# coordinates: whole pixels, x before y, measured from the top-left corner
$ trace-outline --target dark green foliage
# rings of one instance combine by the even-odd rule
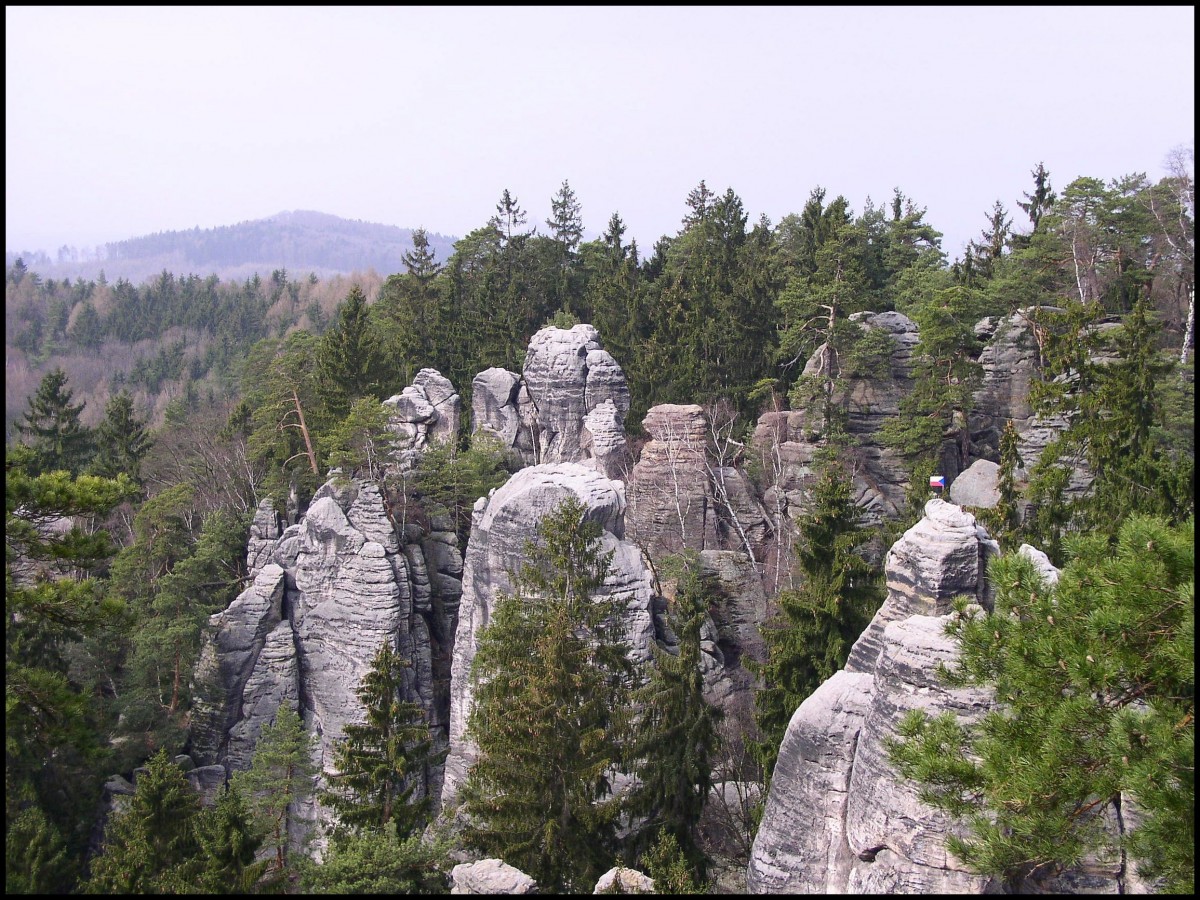
[[[5,894],[65,894],[74,887],[75,873],[63,836],[33,801],[25,801],[29,804],[18,813],[12,823],[6,822],[6,871]]]
[[[118,703],[122,718],[118,731],[133,741],[126,752],[142,746],[144,753],[157,746],[183,746],[191,708],[192,677],[203,629],[210,615],[227,607],[240,589],[248,521],[223,509],[208,514],[200,524],[194,508],[195,489],[185,484],[169,488],[146,502],[134,518],[135,541],[119,553],[112,566],[113,594],[128,603],[135,625],[124,639],[128,646]]]
[[[600,525],[584,519],[586,508],[572,497],[562,503],[538,525],[538,544],[527,547],[527,560],[515,580],[514,593],[498,597],[489,625],[481,633],[471,675],[478,685],[467,731],[479,752],[461,792],[470,825],[463,835],[469,846],[519,867],[546,889],[563,890],[591,885],[612,863],[619,803],[609,798],[608,772],[621,759],[620,740],[626,703],[622,690],[629,663],[616,631],[619,622],[615,601],[597,595],[612,557],[600,549]]]
[[[799,591],[785,591],[778,596],[781,618],[767,624],[762,631],[769,652],[766,664],[754,667],[764,682],[756,697],[757,721],[763,738],[755,752],[769,779],[789,720],[802,701],[844,665],[851,648],[884,599],[880,577],[855,550],[869,537],[858,527],[862,516],[854,503],[852,483],[837,461],[828,458],[814,487],[811,509],[799,522],[800,537],[795,551],[804,582]]]
[[[355,400],[361,398],[382,399],[388,389],[403,386],[393,384],[394,378],[385,368],[383,357],[370,320],[365,295],[356,284],[338,308],[334,323],[321,339],[316,349],[316,370],[320,395],[325,406],[334,414],[345,415]]]
[[[278,878],[288,866],[289,831],[295,816],[294,806],[312,795],[312,779],[318,770],[310,755],[315,736],[306,731],[298,714],[288,706],[280,706],[273,721],[263,727],[256,745],[249,770],[235,773],[231,782],[245,797],[254,817],[255,828],[265,833],[267,845],[272,853],[271,875]]]
[[[929,722],[919,711],[910,715],[889,753],[902,774],[923,783],[922,799],[963,819],[969,828],[967,839],[949,838],[948,847],[975,871],[1003,876],[1017,887],[1032,887],[1098,848],[1114,851],[1112,835],[1102,828],[1099,814],[1108,803],[1136,805],[1141,819],[1125,843],[1144,878],[1162,878],[1167,891],[1192,893],[1194,877],[1194,521],[1173,528],[1160,519],[1133,516],[1122,525],[1114,547],[1102,534],[1071,539],[1072,558],[1055,588],[1046,585],[1026,558],[1011,554],[994,563],[991,579],[997,587],[994,614],[967,613],[965,601],[957,604],[961,615],[946,626],[962,650],[957,668],[944,674],[952,684],[993,685],[1000,707],[966,730],[949,714]]]
[[[91,473],[106,477],[114,477],[123,472],[137,483],[141,483],[141,463],[152,444],[152,439],[146,430],[146,423],[134,414],[132,397],[125,391],[121,391],[108,402],[105,409],[105,418],[95,431],[96,454],[91,464]]]
[[[105,829],[104,850],[91,864],[91,876],[85,887],[88,893],[181,893],[190,889],[186,866],[196,852],[195,822],[200,810],[199,797],[164,748],[151,758],[137,776],[135,792],[126,809],[114,813]]]
[[[717,726],[722,713],[706,701],[701,667],[701,630],[708,612],[709,592],[699,573],[699,559],[694,556],[681,561],[676,595],[669,623],[680,641],[676,655],[655,646],[654,663],[648,682],[634,693],[633,701],[640,710],[628,748],[629,770],[639,781],[626,798],[627,808],[642,832],[631,848],[636,856],[652,836],[665,832],[683,854],[694,876],[703,881],[707,863],[694,834],[713,784],[712,777],[719,741]]]
[[[71,673],[70,658],[74,646],[122,618],[123,606],[105,593],[102,580],[94,573],[115,550],[106,532],[90,526],[137,491],[125,476],[112,480],[91,476],[72,477],[62,470],[31,477],[28,473],[32,451],[20,444],[6,447],[6,675],[5,679],[6,829],[8,847],[23,839],[11,832],[14,827],[29,840],[28,852],[14,862],[13,876],[29,889],[37,884],[68,881],[83,852],[91,824],[78,815],[81,808],[93,809],[99,793],[93,766],[102,765],[103,713],[93,694],[93,685]],[[68,860],[65,868],[58,865],[57,834],[67,843]],[[66,532],[55,528],[62,516],[79,517]]]
[[[440,507],[447,511],[453,519],[461,545],[465,547],[470,531],[473,506],[478,498],[487,496],[491,490],[504,484],[511,474],[513,463],[501,449],[498,442],[478,433],[467,450],[460,450],[452,443],[439,444],[429,448],[421,458],[415,472],[414,493],[430,513]]]
[[[366,723],[345,725],[344,737],[335,744],[333,763],[338,774],[330,776],[330,786],[321,800],[337,813],[340,826],[355,831],[380,831],[391,824],[402,841],[419,832],[430,812],[428,796],[415,799],[418,789],[424,787],[428,766],[434,762],[428,723],[420,705],[404,700],[409,663],[386,641],[380,648],[359,687],[358,696],[366,711]]]
[[[436,894],[448,892],[448,883],[446,847],[440,844],[425,844],[419,834],[398,840],[395,828],[390,825],[385,828],[338,837],[333,840],[320,866],[306,861],[301,868],[301,885],[305,893],[328,894]]]
[[[317,440],[321,455],[331,468],[340,468],[344,478],[358,477],[375,480],[382,479],[392,436],[388,430],[388,414],[385,406],[373,398],[360,398],[354,402],[345,417]]]
[[[1158,327],[1145,300],[1138,302],[1119,329],[1098,329],[1099,307],[1070,303],[1064,313],[1046,316],[1049,332],[1047,344],[1048,375],[1063,376],[1035,384],[1030,398],[1041,413],[1062,415],[1071,425],[1047,448],[1031,473],[1030,496],[1038,505],[1031,530],[1052,548],[1058,545],[1062,523],[1111,535],[1128,514],[1135,512],[1164,516],[1177,523],[1194,512],[1194,449],[1175,440],[1175,424],[1167,418],[1162,389],[1173,362],[1156,348]],[[1069,504],[1060,499],[1067,473],[1078,459],[1096,476],[1087,495]],[[1106,351],[1117,358],[1105,361],[1096,358]]]
[[[194,823],[197,851],[193,865],[192,886],[201,893],[233,894],[251,893],[258,885],[270,864],[268,860],[255,861],[264,836],[256,829],[244,797],[235,785],[226,785],[213,807],[201,810]]]
[[[85,404],[72,404],[73,393],[67,386],[67,375],[56,367],[44,376],[24,415],[24,421],[15,427],[33,451],[30,470],[34,474],[64,470],[76,476],[82,472],[93,452],[92,431],[81,424],[80,416]]]

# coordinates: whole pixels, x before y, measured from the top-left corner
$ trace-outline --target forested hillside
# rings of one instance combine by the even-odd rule
[[[412,229],[365,222],[312,211],[285,211],[269,217],[216,228],[170,231],[113,242],[90,250],[67,246],[59,247],[52,258],[41,252],[6,251],[6,266],[11,266],[18,257],[46,278],[96,280],[102,271],[109,280],[124,279],[138,284],[166,270],[180,275],[217,276],[224,280],[239,280],[277,270],[292,270],[305,276],[312,273],[323,277],[372,269],[384,273],[398,270],[402,254],[412,248]],[[431,232],[427,239],[443,259],[452,251],[453,239]]]
[[[473,379],[492,367],[522,373],[532,338],[544,325],[592,324],[627,381],[633,455],[647,438],[642,421],[660,404],[699,404],[714,425],[698,453],[724,486],[724,474],[744,471],[747,494],[756,504],[784,482],[766,455],[754,457],[754,425],[764,415],[803,411],[804,463],[794,534],[775,521],[772,578],[744,533],[743,543],[776,615],[764,630],[753,722],[737,740],[747,759],[739,781],[767,782],[790,713],[843,663],[880,601],[879,551],[917,519],[945,446],[972,442],[969,413],[983,378],[982,345],[1000,319],[1023,318],[1036,342],[1036,374],[1022,394],[1056,435],[1018,484],[1012,441],[982,452],[1000,467],[999,502],[984,518],[1005,549],[1036,541],[1061,565],[1080,530],[1099,545],[1087,545],[1092,560],[1133,513],[1181,529],[1194,513],[1194,195],[1192,173],[1183,168],[1155,184],[1141,174],[1056,182],[1040,164],[1031,171],[1029,191],[980,212],[981,234],[960,260],[948,261],[918,199],[899,190],[882,206],[815,188],[803,208],[777,222],[751,221],[734,189],[712,190],[703,180],[682,200],[680,228],[647,248],[625,240],[626,224],[615,211],[599,238],[584,242],[583,203],[564,180],[542,225],[507,189],[484,222],[449,248],[419,228],[396,258],[376,255],[375,225],[350,228],[331,260],[356,259],[353,275],[310,274],[283,266],[264,274],[212,276],[206,267],[230,260],[226,246],[260,229],[263,252],[301,255],[310,214],[291,214],[282,231],[259,223],[195,233],[168,233],[113,246],[114,259],[138,254],[164,261],[152,278],[50,278],[28,259],[6,265],[6,836],[8,890],[419,891],[446,887],[446,844],[416,839],[435,814],[411,775],[436,765],[413,709],[396,702],[417,676],[383,652],[358,694],[371,714],[338,745],[342,823],[323,866],[288,846],[289,810],[308,800],[295,776],[310,762],[309,734],[283,713],[265,727],[252,759],[217,806],[201,808],[170,759],[195,750],[209,689],[195,674],[214,616],[251,586],[247,549],[268,536],[250,529],[262,501],[270,498],[288,525],[311,507],[330,515],[342,481],[323,488],[330,470],[374,484],[382,514],[402,543],[440,541],[467,553],[474,503],[521,466],[491,440],[471,435],[470,415],[447,444],[429,448],[412,468],[388,469],[389,442],[397,438],[382,400],[400,409],[429,399],[410,388],[422,369],[435,368],[471,408]],[[711,850],[698,830],[719,755],[718,716],[709,715],[698,685],[707,588],[686,555],[674,559],[673,647],[645,653],[661,668],[639,692],[616,689],[627,668],[590,598],[610,565],[582,509],[566,505],[527,536],[540,541],[534,567],[513,574],[515,596],[552,597],[536,615],[507,600],[480,646],[479,672],[511,688],[512,709],[538,710],[567,780],[539,794],[528,735],[504,732],[506,688],[482,692],[473,725],[492,755],[466,784],[466,808],[476,818],[449,842],[524,861],[546,885],[587,891],[614,857],[692,888],[710,876]],[[895,459],[910,487],[911,503],[894,521],[865,522],[849,487],[857,457],[862,384],[891,377],[896,343],[861,315],[893,313],[912,321],[911,367],[877,451]],[[111,818],[107,850],[97,856],[97,804],[110,774],[144,767],[126,814]],[[630,807],[592,802],[606,797],[610,765],[638,773]],[[538,654],[579,663],[578,678],[555,678]],[[1171,698],[1190,732],[1192,685]],[[444,677],[452,631],[428,665]],[[627,833],[616,826],[629,810],[650,826]],[[1087,491],[1070,491],[1074,473],[1088,471]],[[571,724],[544,712],[548,707],[573,709]],[[1179,877],[1179,857],[1167,853],[1166,874]]]

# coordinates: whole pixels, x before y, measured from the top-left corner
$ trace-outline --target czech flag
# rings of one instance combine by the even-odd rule
[[[940,475],[934,475],[929,477],[929,485],[931,489],[941,490],[945,488],[945,477]]]

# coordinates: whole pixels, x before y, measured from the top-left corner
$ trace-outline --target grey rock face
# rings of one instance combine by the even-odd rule
[[[906,506],[907,472],[901,457],[878,442],[878,432],[885,422],[899,415],[900,400],[912,389],[913,350],[919,341],[919,327],[910,319],[896,312],[878,313],[862,312],[850,317],[866,330],[882,329],[891,337],[894,348],[888,361],[889,377],[876,379],[850,378],[832,400],[846,411],[848,431],[855,437],[854,455],[858,463],[854,476],[855,501],[870,524],[897,517]],[[764,504],[780,532],[784,531],[782,519],[797,520],[808,507],[815,453],[823,444],[821,415],[811,409],[764,414],[758,421],[753,440],[753,452],[762,460],[768,485],[764,493]],[[818,375],[829,361],[827,348],[823,344],[806,363],[805,374]],[[950,479],[959,471],[956,447],[950,441],[945,448],[943,468]]]
[[[204,645],[196,674],[198,702],[192,749],[199,764],[247,768],[261,729],[284,703],[300,712],[307,726],[320,736],[313,758],[323,768],[332,766],[332,749],[347,724],[362,721],[364,713],[356,695],[378,647],[387,641],[411,663],[407,697],[425,709],[435,746],[445,746],[448,715],[449,649],[456,623],[462,563],[453,532],[397,534],[377,484],[368,481],[333,481],[319,489],[301,521],[281,532],[268,507],[260,508],[251,540],[253,558],[261,564],[251,585],[224,611],[212,618],[213,633]],[[423,789],[436,796],[440,786],[440,770]],[[437,380],[427,376],[426,387],[437,387]]]
[[[880,649],[883,629],[889,624],[915,615],[945,615],[951,611],[953,598],[962,595],[973,597],[987,609],[991,603],[984,574],[987,560],[998,553],[998,546],[977,523],[973,516],[954,505],[936,498],[927,502],[924,517],[901,537],[886,555],[885,572],[888,596],[870,624],[853,646],[845,668],[850,671],[873,671]]]
[[[533,427],[536,423],[536,412],[520,375],[501,368],[490,368],[478,374],[472,382],[472,433],[482,432],[496,438],[504,449],[513,451],[528,464],[532,461],[534,453]]]
[[[628,893],[655,893],[655,885],[653,879],[636,870],[622,867],[614,867],[601,875],[597,882],[593,894]]]
[[[630,463],[623,423],[623,414],[611,399],[607,399],[589,412],[584,418],[580,438],[580,462],[593,468],[609,479],[624,479],[628,477]]]
[[[461,399],[449,380],[433,368],[422,368],[411,385],[383,402],[389,413],[388,429],[394,436],[392,456],[401,472],[412,468],[420,454],[433,443],[444,443],[457,435],[461,413]]]
[[[1038,308],[1023,308],[1009,316],[987,323],[988,341],[978,360],[984,371],[981,385],[974,398],[974,406],[969,417],[973,455],[998,461],[1000,438],[1007,421],[1012,420],[1019,434],[1030,430],[1033,413],[1029,401],[1029,391],[1040,367],[1034,323]],[[982,322],[977,325],[977,332],[986,323]]]
[[[705,453],[708,425],[703,409],[697,405],[662,404],[649,409],[642,425],[652,438],[643,448],[639,460],[633,468],[627,487],[629,506],[628,526],[631,538],[641,543],[653,558],[687,549],[715,549],[719,546],[716,532],[717,518],[712,502]]]
[[[747,888],[754,893],[811,892],[983,892],[991,883],[967,872],[943,849],[949,824],[943,815],[919,802],[915,785],[900,781],[888,764],[884,744],[908,710],[952,711],[965,722],[977,719],[989,708],[989,694],[973,689],[949,690],[935,676],[938,661],[952,662],[955,648],[943,632],[949,600],[955,595],[984,596],[984,566],[994,545],[970,515],[941,500],[927,503],[926,516],[893,547],[887,558],[888,599],[851,652],[852,664],[827,681],[797,709],[785,735],[747,876]]]
[[[498,859],[490,858],[476,862],[456,865],[451,872],[451,894],[537,894],[537,884],[530,876]]]
[[[537,332],[530,341],[521,377],[504,369],[492,368],[480,373],[473,381],[472,430],[495,436],[504,448],[512,451],[527,465],[585,461],[610,478],[623,473],[627,464],[623,425],[631,401],[623,370],[601,345],[598,332],[592,325],[580,324],[568,329],[548,327]]]
[[[719,659],[721,665],[706,682],[706,695],[710,702],[726,709],[736,694],[753,695],[754,679],[746,667],[746,661],[765,662],[767,653],[760,629],[767,619],[767,597],[757,570],[744,553],[731,550],[707,550],[700,554],[701,574],[712,577],[719,589],[713,597],[710,610],[713,626],[714,659]]]
[[[606,401],[612,401],[622,421],[630,406],[629,391],[622,371],[611,355],[602,349],[596,329],[590,325],[578,324],[568,330],[552,327],[542,328],[531,339],[523,370],[523,380],[537,412],[536,463],[576,462],[582,459],[580,444],[584,417]]]
[[[945,632],[949,598],[962,594],[990,604],[985,565],[997,548],[970,515],[938,499],[927,503],[925,517],[897,542],[887,556],[888,600],[851,652],[851,663],[819,687],[794,713],[782,742],[761,825],[753,846],[746,882],[750,893],[1004,893],[1009,887],[992,878],[972,874],[946,848],[947,835],[967,836],[951,818],[920,801],[918,784],[900,778],[887,760],[887,740],[899,737],[899,724],[911,709],[933,716],[950,711],[964,726],[979,721],[995,704],[990,688],[948,688],[936,674],[940,663],[953,668],[959,650]],[[1041,892],[1137,892],[1147,888],[1109,859],[1095,857],[1050,884],[1028,886]],[[1021,552],[1038,561],[1039,551],[1024,547]]]
[[[999,483],[999,464],[981,458],[974,462],[954,480],[950,487],[949,494],[951,502],[957,505],[989,509],[998,505],[1000,501]]]
[[[450,805],[475,758],[475,747],[466,739],[466,727],[474,698],[470,675],[480,633],[489,620],[497,595],[513,588],[509,572],[518,569],[525,554],[525,543],[534,535],[538,523],[565,499],[574,496],[587,507],[587,519],[602,526],[601,549],[613,553],[610,572],[599,595],[618,600],[624,608],[624,638],[631,659],[639,663],[649,660],[654,637],[652,577],[637,546],[624,539],[625,499],[623,485],[577,463],[531,466],[515,474],[487,500],[479,502],[464,566],[463,595],[454,643],[450,695],[450,749],[446,764],[442,797],[444,805]]]

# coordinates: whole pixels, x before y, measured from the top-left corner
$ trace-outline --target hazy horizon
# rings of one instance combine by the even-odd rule
[[[1026,224],[1016,203],[1031,186],[1030,170],[1043,161],[1057,190],[1083,174],[1105,180],[1140,171],[1157,181],[1172,148],[1194,145],[1194,7],[440,8],[81,8],[8,6],[6,10],[6,250],[54,253],[63,245],[84,249],[157,232],[218,228],[298,209],[459,237],[485,224],[504,188],[512,192],[543,232],[553,193],[566,178],[582,204],[586,236],[598,236],[616,211],[645,253],[660,236],[678,232],[688,192],[703,179],[713,191],[735,190],[752,222],[798,212],[818,184],[860,213],[867,198],[885,206],[897,186],[927,212],[951,260],[981,231],[995,199],[1003,201],[1019,230]]]

